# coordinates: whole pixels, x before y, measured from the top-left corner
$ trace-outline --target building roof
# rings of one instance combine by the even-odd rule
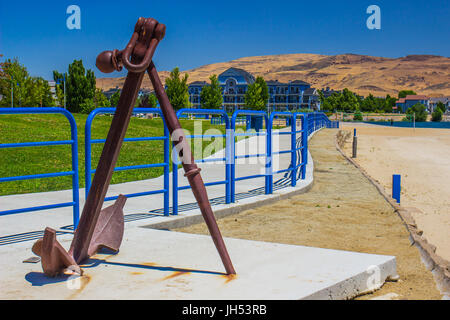
[[[405,101],[405,98],[401,98],[395,103],[405,103],[406,99]]]
[[[277,80],[268,80],[266,82],[268,86],[284,86],[295,85],[299,85],[310,86],[310,84],[301,80],[297,80],[291,81],[288,83],[284,83],[280,82]]]
[[[196,81],[191,83],[190,82],[189,86],[204,86],[209,84],[205,81]]]
[[[429,99],[432,101],[430,102],[436,103],[441,102],[445,103],[449,101],[450,101],[450,97],[440,97],[438,98],[433,98]]]
[[[407,95],[405,99],[406,100],[429,100],[430,98],[424,95]]]
[[[241,77],[249,84],[254,83],[255,81],[255,79],[253,75],[242,69],[233,67],[228,69],[227,70],[220,74],[218,78],[234,77],[239,76],[237,77]]]
[[[267,83],[266,84],[269,86],[286,86],[289,84],[285,83],[282,83],[277,80],[269,80],[265,82]]]
[[[297,85],[305,85],[310,86],[310,84],[304,81],[300,80],[293,80],[295,81],[291,81],[290,84]]]

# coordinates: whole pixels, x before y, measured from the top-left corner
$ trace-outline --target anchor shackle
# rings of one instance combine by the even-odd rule
[[[164,37],[165,36],[166,26],[157,22],[154,18],[139,18],[135,26],[134,32],[128,44],[125,49],[120,51],[116,49],[112,51],[104,51],[97,56],[96,65],[99,70],[104,73],[111,73],[115,71],[121,71],[125,67],[129,72],[139,73],[147,70],[151,62],[157,46]],[[133,62],[129,61],[132,57]]]

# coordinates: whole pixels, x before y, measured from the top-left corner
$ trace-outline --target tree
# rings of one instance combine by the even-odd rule
[[[186,108],[190,106],[189,99],[188,85],[187,82],[189,75],[185,74],[183,78],[181,78],[180,69],[177,67],[171,71],[170,76],[166,79],[165,83],[167,88],[166,87],[166,92],[172,106],[175,110],[183,108]]]
[[[88,114],[90,114],[96,107],[92,98],[87,98],[80,104],[79,109],[79,113]]]
[[[103,91],[97,88],[95,92],[95,93],[93,101],[97,109],[98,108],[110,108],[111,106],[111,104],[107,97],[104,95]]]
[[[435,122],[440,122],[442,119],[443,113],[441,109],[437,107],[433,112],[432,115],[432,121]]]
[[[4,96],[0,102],[0,106],[11,107],[11,86],[13,90],[13,105],[16,107],[51,107],[55,105],[48,81],[40,77],[30,77],[25,66],[21,65],[17,59],[8,59],[0,64],[0,71],[2,79],[0,79],[0,93]]]
[[[361,111],[366,112],[375,112],[377,108],[377,102],[375,97],[371,94],[365,98],[365,99],[361,101]]]
[[[211,84],[203,87],[200,95],[202,108],[211,109],[219,109],[222,107],[223,103],[222,88],[219,83],[218,79],[216,75],[212,75],[210,78]]]
[[[249,85],[246,93],[244,98],[245,100],[245,107],[246,109],[257,110],[265,110],[266,106],[265,102],[262,97],[262,93],[263,89],[260,84],[255,82],[255,83]]]
[[[422,104],[418,103],[410,107],[406,112],[406,114],[410,116],[412,120],[413,115],[415,115],[415,121],[418,122],[425,122],[427,119],[428,114],[426,110],[426,107]]]
[[[9,107],[11,106],[11,86],[13,91],[13,104],[15,107],[20,106],[23,104],[29,92],[30,87],[27,87],[27,80],[30,78],[26,67],[20,64],[17,58],[13,59],[14,60],[8,59],[2,63],[1,67],[2,71],[2,79],[0,79],[0,94],[4,96],[0,103],[2,106]]]
[[[0,62],[0,77],[4,77],[5,75],[3,68],[4,64],[4,62]],[[2,56],[4,55],[0,54],[0,58],[4,57]]]
[[[107,108],[111,107],[110,101],[108,99],[104,94],[103,91],[97,88],[95,91],[94,97],[92,98],[87,98],[81,103],[80,108],[80,113],[87,114],[91,113],[94,109],[101,108]]]
[[[153,94],[146,95],[140,100],[139,107],[144,108],[156,108],[158,103],[156,95],[152,93]]]
[[[56,102],[58,106],[64,106],[64,83],[65,79],[64,74],[62,74],[57,71],[53,71],[53,79],[56,83],[55,87],[56,95]],[[67,74],[66,77],[67,79]]]
[[[121,90],[117,90],[110,98],[110,103],[111,107],[116,108],[117,108],[119,99],[120,99]]]
[[[96,81],[95,76],[92,70],[88,70],[86,71],[83,65],[82,60],[74,60],[74,62],[69,65],[69,70],[67,78],[67,82],[66,86],[67,94],[66,98],[67,100],[67,106],[68,110],[74,113],[78,113],[81,112],[81,105],[86,106],[86,99],[94,99],[95,92],[96,88]]]
[[[444,103],[440,101],[437,104],[436,109],[440,109],[442,112],[443,113],[447,112],[446,111],[446,107]]]
[[[398,93],[398,97],[399,99],[402,98],[406,98],[407,95],[417,95],[416,92],[415,92],[411,90],[403,90]]]
[[[48,81],[40,77],[31,77],[25,80],[25,86],[27,94],[22,104],[26,107],[50,107],[54,106],[54,101]]]
[[[259,76],[258,76],[255,81],[261,88],[261,98],[264,102],[264,105],[267,106],[269,99],[269,90],[266,82],[263,77]]]
[[[338,102],[342,107],[343,111],[348,112],[352,112],[360,109],[360,104],[356,95],[351,91],[346,88],[342,91],[342,92],[339,97]]]
[[[244,98],[245,100],[245,109],[261,110],[265,111],[266,110],[269,97],[268,87],[265,81],[262,77],[257,77],[254,83],[249,85],[246,93]]]
[[[384,110],[384,112],[388,113],[392,113],[393,111],[393,106],[394,108],[397,100],[397,99],[393,97],[392,97],[388,94],[385,99]]]
[[[156,108],[158,105],[158,100],[155,94],[150,94],[148,97],[148,103],[151,108]]]
[[[359,109],[355,111],[353,120],[356,121],[363,121],[363,117]]]

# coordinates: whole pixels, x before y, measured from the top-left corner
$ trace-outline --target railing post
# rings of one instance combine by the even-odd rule
[[[308,129],[309,131],[308,124],[308,115],[306,114],[302,114],[301,118],[302,132],[302,148],[303,146],[302,153],[302,161],[303,165],[301,169],[302,179],[303,180],[305,179],[306,175],[306,166],[308,163]]]
[[[400,204],[401,188],[401,175],[393,175],[392,194],[393,199],[395,199],[396,200],[398,204]]]
[[[171,151],[172,161],[172,214],[174,215],[178,215],[178,164],[179,166],[178,159],[178,154],[176,151],[175,147],[173,146]]]
[[[237,110],[233,113],[231,121],[230,144],[230,189],[231,203],[235,203],[236,199],[235,198],[235,157],[236,157],[235,152],[236,145],[235,132],[235,124],[238,110]]]
[[[79,221],[79,174],[78,151],[77,128],[75,120],[72,115],[70,118],[68,118],[71,124],[71,137],[73,141],[72,144],[72,169],[74,173],[72,177],[72,189],[74,205],[73,209],[73,213],[74,231],[78,227]]]
[[[164,129],[164,136],[166,137],[164,141],[164,164],[165,162],[164,171],[164,191],[165,189],[164,196],[164,215],[169,217],[170,213],[170,184],[169,180],[170,172],[170,136],[168,128],[165,121],[164,117],[162,117]]]
[[[265,180],[265,193],[268,194],[272,194],[273,192],[273,161],[272,138],[272,121],[270,121],[268,116],[267,113],[265,118],[266,124],[266,156],[265,171],[266,175]]]
[[[225,154],[226,176],[226,203],[228,204],[232,202],[231,179],[231,170],[232,170],[231,166],[231,162],[232,156],[231,157],[232,149],[232,144],[233,139],[231,126],[230,119],[226,119],[226,143]]]
[[[87,199],[89,192],[91,184],[92,172],[91,174],[92,167],[91,156],[91,128],[93,120],[96,114],[96,109],[89,114],[89,115],[86,121],[85,126],[85,199]]]
[[[296,117],[296,113],[292,113],[291,126],[291,149],[292,153],[291,153],[292,173],[291,186],[294,187],[296,186],[297,176],[297,127],[296,125],[297,121]]]

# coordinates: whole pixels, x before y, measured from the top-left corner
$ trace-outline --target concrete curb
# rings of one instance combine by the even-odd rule
[[[341,129],[335,137],[335,142],[336,148],[347,161],[354,165],[370,182],[393,208],[402,220],[410,235],[410,242],[417,247],[427,268],[431,271],[437,284],[438,288],[444,296],[444,299],[450,299],[450,262],[437,255],[435,246],[429,243],[423,235],[423,231],[419,229],[411,213],[414,212],[422,212],[418,209],[413,207],[401,207],[392,197],[386,193],[383,186],[380,185],[378,181],[374,179],[355,161],[344,153],[338,141],[338,134],[343,131]]]
[[[247,203],[233,206],[233,207],[214,210],[214,214],[217,220],[228,216],[240,213],[246,210],[254,209],[259,207],[275,203],[275,202],[286,199],[293,196],[308,192],[312,187],[314,183],[313,179],[309,184],[303,187],[288,193],[272,195],[270,198],[268,198],[250,203]],[[143,226],[144,228],[159,229],[171,229],[187,227],[196,224],[204,222],[204,220],[201,214],[180,218],[175,220],[152,224],[147,226]]]

